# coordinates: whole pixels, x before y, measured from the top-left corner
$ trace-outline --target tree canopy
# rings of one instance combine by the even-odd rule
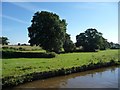
[[[63,47],[65,52],[73,52],[75,50],[75,46],[71,39],[70,40],[70,35],[66,33],[65,37],[65,41]]]
[[[63,47],[65,52],[70,52],[74,50],[75,49],[75,45],[74,44],[70,38],[70,35],[66,33],[66,28],[67,24],[65,19],[60,19],[60,18],[57,14],[50,12],[44,11],[40,11],[42,12],[36,12],[33,17],[31,21],[32,23],[30,27],[28,27],[28,35],[30,38],[29,42],[31,46],[36,45],[41,47],[47,51],[52,51],[57,53],[61,51]],[[86,32],[80,33],[80,34],[76,36],[76,47],[82,47],[84,51],[95,51],[97,49],[105,50],[107,48],[116,48],[120,47],[118,44],[111,45],[113,44],[111,43],[110,43],[103,37],[101,32],[98,32],[96,29],[90,28],[85,31]]]
[[[28,29],[29,34],[28,34],[30,38],[29,42],[31,46],[35,45],[39,46],[48,51],[52,51],[57,52],[61,51],[61,50],[63,46],[64,41],[66,33],[66,28],[67,24],[65,20],[63,19],[61,20],[59,16],[57,14],[50,12],[44,11],[40,11],[42,12],[36,12],[33,17],[32,21],[31,21],[32,23],[30,27]]]
[[[106,48],[105,45],[107,44],[107,40],[102,37],[102,33],[97,31],[98,30],[94,29],[90,28],[91,29],[87,29],[84,33],[80,33],[80,34],[76,36],[76,42],[77,40],[76,45],[77,47],[82,46],[85,51],[95,51],[97,49],[101,49],[101,48],[105,49]]]
[[[0,44],[4,45],[8,45],[9,42],[7,41],[10,40],[6,37],[0,37]]]

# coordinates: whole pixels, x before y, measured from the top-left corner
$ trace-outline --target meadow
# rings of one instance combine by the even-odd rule
[[[45,75],[47,79],[47,74],[42,74],[42,76],[38,75],[43,72],[53,72],[61,70],[64,70],[69,71],[68,69],[74,69],[78,67],[79,68],[83,67],[91,68],[91,65],[100,65],[105,64],[112,63],[114,64],[108,64],[111,65],[120,64],[120,62],[118,60],[118,50],[112,50],[108,49],[110,50],[106,50],[95,52],[76,52],[72,53],[56,54],[56,57],[52,58],[8,58],[2,59],[2,75],[3,85],[6,86],[19,85],[17,84],[22,83],[26,81],[30,81],[34,80],[33,77],[34,76],[36,76],[32,74],[38,74],[37,78],[39,76],[40,76],[39,79],[41,79],[43,75],[44,77]],[[37,52],[42,52],[39,50],[37,50]],[[69,73],[70,74],[72,72],[69,72]],[[57,75],[52,75],[55,76]],[[24,80],[27,79],[29,80]]]

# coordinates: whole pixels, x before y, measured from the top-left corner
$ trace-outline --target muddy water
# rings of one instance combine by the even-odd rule
[[[64,76],[55,77],[47,79],[34,81],[19,85],[19,86],[14,87],[14,89],[17,88],[118,88],[118,78],[120,79],[119,75],[118,74],[119,70],[120,72],[120,66],[116,66],[118,67],[113,67],[105,68],[97,69],[83,72],[77,73],[72,74]]]

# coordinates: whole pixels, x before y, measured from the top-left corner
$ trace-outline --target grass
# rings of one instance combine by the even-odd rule
[[[118,50],[104,50],[106,51],[92,52],[85,52],[73,53],[59,54],[54,58],[14,58],[2,59],[2,77],[1,77],[3,81],[3,85],[6,86],[17,85],[26,81],[30,81],[38,77],[38,78],[42,78],[46,77],[60,75],[58,74],[65,75],[62,73],[68,73],[70,74],[72,70],[76,68],[76,69],[84,66],[85,64],[85,67],[88,66],[88,68],[92,65],[102,65],[101,63],[115,62],[119,64],[120,64],[120,62],[118,62]],[[42,73],[41,75],[39,74]],[[70,69],[71,68],[73,69]],[[84,69],[83,70],[84,72]]]
[[[0,47],[0,50],[7,51],[13,51],[20,52],[18,51],[23,52],[47,52],[40,47],[38,46],[19,46],[15,45],[17,46],[13,45],[5,45],[1,47],[4,49],[1,49]]]
[[[91,64],[89,63],[93,62],[91,63],[96,63],[101,61],[104,62],[108,62],[113,59],[113,60],[118,61],[118,50],[108,50],[104,51],[100,51],[96,53],[92,52],[88,53],[74,53],[62,54],[58,55],[54,58],[18,58],[6,59],[2,59],[2,78],[10,76],[17,76],[26,74],[34,72],[40,72],[54,70],[62,68],[70,68],[74,66],[75,67],[85,65]]]

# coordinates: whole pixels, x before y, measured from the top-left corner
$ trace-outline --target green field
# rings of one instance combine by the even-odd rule
[[[87,65],[92,62],[95,63],[96,63],[100,61],[105,62],[109,62],[110,60],[114,60],[118,61],[118,50],[105,50],[107,51],[92,52],[76,53],[59,54],[54,58],[16,58],[6,59],[2,59],[2,78],[10,76],[19,76],[30,73],[36,72],[40,72],[54,70],[62,68],[69,68],[74,66],[75,67],[85,65]]]
[[[1,49],[0,47],[0,50],[7,51],[15,51],[28,52],[47,52],[40,47],[38,46],[24,46],[10,45],[4,45],[4,47],[3,45]]]

